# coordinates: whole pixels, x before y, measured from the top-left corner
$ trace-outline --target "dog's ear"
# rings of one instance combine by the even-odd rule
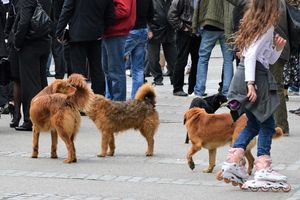
[[[60,80],[56,80],[56,81],[52,83],[52,93],[57,93],[59,90],[60,92],[60,90],[62,86],[62,82]]]

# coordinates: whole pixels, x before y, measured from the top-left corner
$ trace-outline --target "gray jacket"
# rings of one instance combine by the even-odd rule
[[[228,94],[228,101],[236,100],[240,102],[241,106],[238,111],[240,115],[246,110],[252,112],[255,117],[261,122],[263,122],[271,116],[279,105],[280,104],[279,97],[277,94],[277,84],[273,76],[269,70],[264,67],[261,63],[257,62],[256,65],[256,73],[255,71],[256,77],[255,82],[257,89],[256,88],[257,95],[257,99],[253,104],[248,100],[247,93],[247,84],[245,81],[245,71],[244,64],[245,63],[241,62],[236,71],[232,80]]]

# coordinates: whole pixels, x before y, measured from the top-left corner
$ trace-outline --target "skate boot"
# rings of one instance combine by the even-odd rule
[[[242,186],[244,182],[246,182],[248,175],[245,168],[245,161],[243,157],[244,155],[244,150],[241,148],[231,148],[228,152],[226,161],[223,163],[222,167],[222,171],[218,172],[217,177],[218,180],[224,180],[225,183],[232,183],[233,186]]]
[[[242,189],[250,189],[250,190],[255,192],[259,190],[266,192],[270,190],[274,192],[279,192],[277,191],[281,190],[285,192],[289,192],[291,190],[291,186],[287,182],[287,177],[278,173],[278,172],[274,171],[271,167],[272,160],[271,160],[270,156],[264,155],[258,157],[255,162],[255,166],[256,170],[254,178],[254,180],[250,180],[244,183],[242,187]]]

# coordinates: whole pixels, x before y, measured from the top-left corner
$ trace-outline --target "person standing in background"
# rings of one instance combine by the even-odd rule
[[[102,50],[102,62],[106,80],[106,97],[112,100],[119,101],[126,101],[126,84],[125,61],[124,57],[125,51],[125,42],[130,30],[134,27],[136,20],[136,0],[114,0],[115,14],[115,19],[110,27],[106,29],[103,35]]]
[[[47,82],[46,69],[50,48],[51,39],[50,32],[44,35],[34,39],[27,38],[30,28],[31,19],[38,4],[37,0],[19,0],[19,9],[17,12],[17,17],[15,21],[14,47],[18,58],[21,92],[21,100],[23,108],[23,119],[24,121],[22,125],[15,127],[16,130],[21,131],[32,131],[32,125],[29,114],[30,104],[33,97],[48,84]],[[51,0],[38,0],[44,10],[48,15],[50,14],[51,4]]]
[[[86,76],[86,59],[88,59],[91,75],[92,88],[95,93],[103,95],[105,94],[105,80],[101,62],[101,40],[104,30],[113,22],[114,14],[113,0],[105,0],[101,1],[97,0],[65,0],[61,14],[58,21],[56,33],[56,37],[60,42],[64,43],[64,31],[68,23],[69,25],[69,36],[70,56],[72,69],[72,73],[78,73]]]
[[[168,68],[169,73],[170,71],[170,77],[171,85],[173,82],[173,71],[176,61],[177,52],[176,54],[175,29],[172,27],[167,18],[168,12],[172,2],[172,0],[153,0],[154,14],[153,19],[149,25],[148,40],[147,48],[148,50],[148,60],[150,67],[150,71],[154,79],[153,85],[163,85],[163,73],[161,67],[159,63],[160,55],[160,48],[162,44],[162,46],[165,58],[167,62]]]
[[[199,57],[198,53],[200,44],[200,37],[192,34],[192,21],[194,9],[194,0],[173,0],[168,13],[168,18],[169,22],[173,27],[176,31],[176,36],[177,58],[176,63],[173,72],[173,95],[178,96],[188,96],[188,94],[184,92],[183,88],[184,82],[184,78],[185,68],[187,64],[188,60],[188,55],[191,54],[191,58],[192,62],[191,65],[191,69],[189,77],[189,87],[188,92],[189,94],[193,93],[194,88],[196,80],[197,65]]]
[[[136,93],[139,87],[144,83],[144,79],[145,51],[147,39],[147,23],[151,21],[153,17],[153,5],[152,0],[136,0],[136,20],[135,25],[131,31],[130,31],[125,44],[125,56],[130,55],[129,58],[131,62],[132,80],[132,86],[131,99],[134,99]]]

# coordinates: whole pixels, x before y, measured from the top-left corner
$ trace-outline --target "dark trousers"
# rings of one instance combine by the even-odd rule
[[[65,70],[64,53],[63,45],[62,44],[58,42],[56,38],[52,38],[52,43],[51,48],[54,61],[55,67],[55,78],[58,79],[63,79],[65,74]]]
[[[86,59],[88,59],[90,75],[91,77],[92,88],[94,92],[98,94],[105,95],[105,80],[104,73],[102,68],[101,59],[101,41],[95,40],[97,41],[75,42],[70,43],[70,54],[72,70],[72,73],[77,73],[81,74],[85,76],[87,71],[86,68]]]
[[[189,79],[189,87],[188,91],[191,95],[191,90],[193,90],[196,83],[196,75],[198,59],[199,57],[198,52],[200,44],[200,38],[191,36],[188,32],[181,31],[177,31],[176,41],[177,53],[177,61],[175,67],[173,71],[173,92],[183,91],[184,79],[184,73],[186,65],[187,65],[188,59],[189,54],[191,54],[192,65],[190,74]]]
[[[0,106],[2,106],[8,103],[13,99],[13,95],[12,97],[13,91],[13,82],[10,82],[6,85],[0,85]]]
[[[192,36],[191,39],[190,46],[191,62],[191,66],[190,73],[188,79],[188,94],[192,94],[194,92],[194,88],[196,84],[197,66],[199,58],[199,49],[201,41],[201,36]]]
[[[32,98],[41,90],[48,85],[47,83],[46,68],[50,50],[50,40],[40,42],[42,41],[28,41],[23,47],[17,54],[20,68],[20,77],[21,95],[21,99],[23,110],[24,123],[30,123],[29,113],[30,105]]]
[[[162,43],[156,40],[152,39],[148,42],[147,46],[148,50],[148,60],[150,67],[150,71],[153,77],[154,77],[154,81],[163,80],[163,75],[161,67],[159,63],[160,55],[160,46],[162,45],[165,58],[170,70],[171,70],[171,78],[173,74],[173,70],[175,66],[176,56],[177,55],[176,50],[176,46],[175,41],[173,42],[164,42]]]

